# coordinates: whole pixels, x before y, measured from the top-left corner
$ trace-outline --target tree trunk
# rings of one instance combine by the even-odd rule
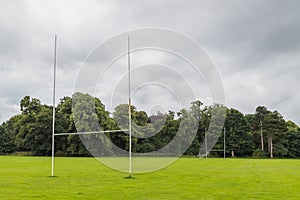
[[[273,158],[273,151],[272,136],[270,135],[268,135],[268,151],[270,155],[270,158]]]
[[[262,122],[260,119],[260,126],[261,140],[261,149],[264,150],[264,144],[263,131],[262,126]]]
[[[272,137],[270,134],[269,138],[270,144],[270,158],[273,158],[273,146],[272,141]]]

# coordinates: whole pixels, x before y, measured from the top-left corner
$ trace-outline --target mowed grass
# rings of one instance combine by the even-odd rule
[[[93,158],[75,158],[59,157],[55,159],[56,164],[55,172],[57,177],[53,178],[49,177],[50,173],[51,158],[47,157],[34,157],[0,156],[0,199],[300,199],[300,160],[284,160],[276,159],[272,160],[246,159],[211,159],[181,158],[168,167],[155,172],[142,174],[135,174],[133,179],[126,179],[127,174],[113,170],[101,164]]]

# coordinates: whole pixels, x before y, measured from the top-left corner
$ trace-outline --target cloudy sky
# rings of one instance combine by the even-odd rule
[[[225,101],[227,106],[236,108],[245,113],[253,113],[258,105],[263,105],[272,110],[278,110],[286,120],[292,120],[300,125],[300,108],[299,104],[300,96],[298,89],[300,82],[300,16],[299,12],[300,2],[295,0],[281,1],[242,0],[186,1],[168,1],[156,0],[152,1],[70,0],[50,1],[28,0],[10,1],[0,0],[0,71],[1,75],[0,84],[0,122],[5,121],[11,116],[19,112],[19,100],[26,95],[38,98],[44,103],[51,104],[53,77],[53,48],[54,34],[58,36],[57,100],[64,96],[71,95],[83,62],[92,49],[117,34],[134,29],[146,27],[159,27],[180,32],[196,40],[206,51],[216,66],[221,76],[226,97]],[[147,77],[159,77],[163,75],[168,82],[163,83],[171,86],[169,88],[156,84],[138,86],[132,101],[142,105],[149,96],[145,96],[145,91],[152,91],[152,97],[150,110],[164,106],[163,101],[172,103],[173,94],[170,88],[176,84],[176,80],[180,79],[180,74],[174,74],[164,71],[166,65],[179,65],[184,69],[184,64],[180,65],[180,61],[176,62],[173,61],[162,65],[148,66],[149,73]],[[124,90],[123,85],[124,74],[120,74],[115,88],[109,88],[110,83],[100,85],[96,92],[105,104],[109,104],[109,95],[119,99],[118,95]],[[142,66],[153,63],[158,63],[159,59],[167,60],[168,56],[145,50],[142,55],[137,52],[133,59],[141,59],[146,55]],[[188,96],[185,89],[178,87],[176,96]],[[136,77],[142,77],[146,72],[137,67]],[[117,67],[113,67],[109,70],[116,75],[120,72]],[[147,60],[147,55],[151,55],[151,60]],[[203,102],[207,95],[203,92]],[[103,78],[109,80],[110,74]],[[206,83],[198,83],[201,87]]]

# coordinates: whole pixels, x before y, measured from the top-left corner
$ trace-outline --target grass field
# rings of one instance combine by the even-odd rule
[[[56,158],[56,167],[55,172],[58,177],[52,178],[49,177],[51,160],[49,157],[34,157],[0,156],[0,199],[300,199],[300,160],[284,160],[230,159],[212,159],[182,158],[170,166],[158,171],[150,173],[134,175],[134,179],[126,179],[127,174],[113,170],[104,166],[93,158],[70,158],[62,157]]]

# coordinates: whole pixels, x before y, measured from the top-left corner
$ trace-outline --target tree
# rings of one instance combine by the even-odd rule
[[[197,133],[190,147],[186,150],[185,155],[196,155],[200,147],[202,153],[204,137],[207,132],[212,148],[216,138],[219,138],[219,148],[223,148],[223,136],[219,134],[223,127],[224,113],[226,114],[225,126],[226,130],[226,146],[233,156],[245,157],[251,155],[261,157],[268,155],[272,158],[281,157],[300,158],[300,131],[298,126],[290,121],[286,122],[278,111],[269,111],[265,106],[258,106],[254,114],[245,115],[236,109],[230,109],[220,105],[203,106],[202,101],[193,101],[189,110],[171,111],[165,114],[158,113],[149,117],[144,110],[137,110],[136,106],[131,106],[132,132],[132,152],[146,153],[162,149],[172,155],[176,155],[183,150],[196,128]],[[8,154],[17,151],[29,151],[34,155],[50,155],[51,149],[52,125],[52,106],[44,105],[39,99],[26,96],[20,102],[21,113],[12,117],[0,125],[0,154]],[[117,106],[114,111],[113,118],[99,99],[87,94],[76,93],[71,97],[65,97],[61,99],[56,109],[56,116],[55,133],[64,132],[68,133],[105,130],[128,129],[128,105],[124,104]],[[114,133],[60,136],[55,138],[55,151],[61,155],[90,156],[93,151],[98,156],[102,156],[101,151],[114,152],[116,146],[128,151],[129,135],[125,132],[116,132]],[[162,148],[170,144],[169,149]],[[174,139],[176,143],[171,143]],[[84,145],[82,139],[86,142]]]
[[[72,133],[77,132],[74,122],[72,112],[72,98],[68,97],[63,97],[57,106],[55,114],[55,133]],[[74,141],[73,137],[75,136],[73,135],[64,135],[55,138],[55,152],[57,152],[61,155],[65,155],[69,154],[70,155],[74,153],[76,148],[73,149],[69,147],[74,144],[71,142]],[[79,139],[78,135],[76,139]],[[70,137],[69,139],[67,138]],[[77,142],[76,145],[78,144]]]
[[[6,154],[13,153],[16,149],[15,142],[14,144],[15,135],[13,125],[14,121],[17,119],[19,115],[15,115],[17,116],[11,118],[11,119],[6,122],[3,123],[0,127],[0,155],[2,154]]]
[[[127,129],[128,131],[129,127],[128,104],[120,104],[122,105],[118,105],[114,110],[113,116],[118,129]],[[111,136],[113,143],[117,145],[119,147],[127,151],[129,151],[129,135],[123,132],[119,132],[117,133],[113,133]],[[137,139],[136,137],[132,137],[131,143],[132,145],[132,151],[135,152],[137,147],[136,148]],[[136,108],[133,106],[131,106],[131,118],[132,120],[136,118],[134,116],[136,111]],[[138,133],[134,133],[133,135],[137,134]],[[133,125],[132,128],[134,127]]]
[[[239,156],[251,156],[254,149],[254,144],[252,141],[251,133],[250,132],[250,128],[247,121],[245,117],[242,113],[237,110],[233,109],[227,109],[226,114],[225,126],[226,132],[226,149],[230,150],[231,152],[232,157]]]
[[[261,145],[261,150],[264,151],[264,143],[263,126],[264,126],[266,121],[266,116],[271,112],[269,111],[268,111],[266,107],[262,106],[258,106],[256,109],[255,113],[255,117],[256,125],[255,123],[256,128],[258,125],[260,129]]]
[[[203,127],[205,128],[208,123],[205,123],[203,119],[205,119],[203,109],[200,107],[204,104],[199,100],[197,100],[192,102],[191,101],[190,111],[189,109],[190,115],[190,117],[192,117],[195,119],[192,119],[189,123],[193,121],[194,120],[196,120],[198,124],[196,125],[192,125],[194,126],[192,127],[197,129],[197,132],[193,141],[189,148],[186,150],[185,155],[193,155],[195,156],[199,154],[199,150],[201,146],[201,144],[200,142],[204,132],[202,132]],[[176,115],[181,118],[184,113],[183,110]],[[189,130],[190,133],[193,130]]]
[[[290,121],[288,121],[287,123],[286,121],[287,131],[286,138],[284,146],[286,147],[288,151],[287,156],[291,158],[300,158],[300,132],[299,128],[294,122]]]
[[[282,115],[276,111],[272,111],[267,117],[268,117],[268,126],[267,130],[268,144],[268,150],[270,155],[270,159],[274,157],[274,154],[281,157],[287,155],[287,150],[284,146],[284,139],[286,136],[286,130],[287,132],[286,124],[284,120]]]
[[[264,149],[264,137],[262,136],[266,135],[267,137],[267,143],[268,151],[270,158],[274,158],[274,154],[273,150],[275,149],[276,150],[275,154],[279,156],[287,155],[286,154],[287,152],[283,145],[284,141],[283,140],[286,130],[286,127],[285,122],[281,114],[276,111],[270,112],[272,111],[267,110],[267,108],[263,106],[259,106],[256,110],[255,116],[253,121],[254,130],[260,129],[262,150]],[[274,145],[273,143],[275,139],[276,144]]]
[[[28,107],[30,103],[30,96],[25,96],[20,102],[20,110],[22,111],[27,108],[28,108]]]
[[[113,125],[109,116],[109,112],[104,110],[105,108],[101,101],[97,98],[93,97],[89,94],[75,93],[72,100],[73,105],[72,109],[73,113],[72,113],[75,126],[78,132],[97,132],[104,131],[111,128]],[[109,140],[109,133],[94,133],[92,134],[82,134],[79,136],[81,140],[84,145],[79,149],[84,149],[86,148],[89,152],[95,156],[103,156],[108,154],[106,153],[112,152],[112,146]],[[78,139],[76,139],[76,136],[69,136],[68,141],[78,142]],[[74,148],[72,144],[68,149]],[[74,153],[74,150],[70,151]],[[82,145],[81,143],[78,144]]]
[[[29,96],[25,96],[20,103],[20,108],[22,112],[17,122],[15,122],[14,127],[16,136],[15,139],[16,149],[20,151],[31,151],[33,155],[49,155],[51,150],[51,135],[52,125],[51,127],[52,121],[52,112],[51,107],[46,105],[42,105],[39,99],[35,98],[30,98]]]

